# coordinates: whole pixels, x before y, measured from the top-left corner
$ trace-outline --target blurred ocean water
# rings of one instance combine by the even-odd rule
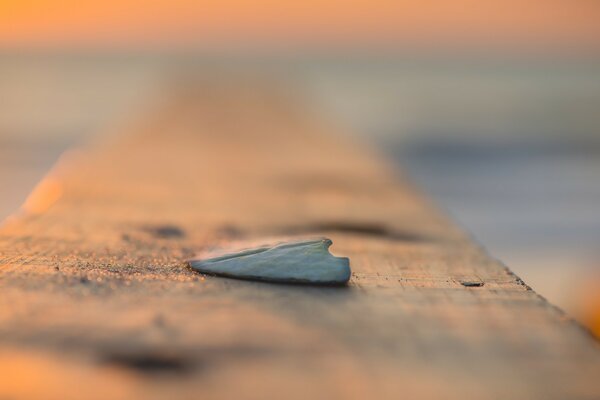
[[[365,56],[348,59],[309,58],[290,60],[209,60],[197,56],[105,55],[29,55],[7,54],[0,56],[0,184],[2,188],[0,220],[13,212],[66,148],[88,140],[134,115],[164,88],[186,75],[222,69],[249,69],[289,84],[312,106],[364,140],[371,141],[392,159],[497,258],[503,261],[536,290],[565,309],[577,314],[578,283],[600,276],[600,59],[500,59],[479,61],[451,58],[391,58],[375,61]]]

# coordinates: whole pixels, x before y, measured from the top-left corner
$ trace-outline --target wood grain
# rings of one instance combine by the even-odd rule
[[[600,348],[585,331],[533,291],[434,208],[404,177],[394,175],[375,152],[338,135],[337,129],[294,100],[294,95],[259,81],[233,80],[195,83],[177,88],[149,113],[111,139],[68,154],[34,192],[21,213],[10,220],[0,232],[0,398],[109,398],[304,399],[308,398],[507,399],[600,399]],[[184,262],[195,253],[243,241],[260,242],[325,235],[333,240],[332,254],[349,257],[353,274],[348,288],[314,287],[249,282],[199,275]]]

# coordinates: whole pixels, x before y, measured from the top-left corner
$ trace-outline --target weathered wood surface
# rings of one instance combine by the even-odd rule
[[[180,91],[136,125],[127,128],[115,141],[70,154],[36,190],[20,214],[0,230],[0,398],[207,398],[304,399],[308,398],[581,399],[600,398],[600,350],[592,337],[530,289],[450,223],[400,177],[394,176],[375,154],[336,135],[333,128],[270,88],[236,83],[198,84]],[[325,235],[333,239],[332,253],[350,258],[353,274],[348,288],[280,285],[203,276],[187,268],[184,261],[196,252],[236,240],[262,240]]]

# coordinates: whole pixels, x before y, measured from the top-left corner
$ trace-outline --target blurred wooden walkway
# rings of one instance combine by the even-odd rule
[[[100,398],[305,399],[309,398],[388,399],[600,399],[600,347],[588,334],[483,251],[433,207],[401,177],[394,176],[376,154],[335,134],[335,129],[308,112],[282,92],[260,83],[235,82],[188,85],[111,142],[69,155],[39,187],[19,215],[0,230],[0,398]],[[239,240],[269,241],[302,236],[327,236],[333,240],[332,253],[350,258],[353,275],[348,288],[327,288],[270,284],[201,276],[186,267],[185,260],[197,251]]]

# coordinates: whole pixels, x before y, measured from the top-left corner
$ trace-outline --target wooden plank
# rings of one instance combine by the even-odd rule
[[[365,398],[591,399],[600,397],[600,348],[584,330],[534,292],[437,211],[404,178],[395,176],[373,151],[336,135],[335,128],[310,113],[284,92],[263,83],[233,80],[210,83],[196,82],[178,90],[157,109],[110,141],[67,155],[31,196],[22,213],[8,222],[0,232],[0,398],[166,398]],[[241,240],[265,241],[308,236],[329,236],[334,242],[332,253],[350,258],[353,274],[348,288],[279,285],[202,276],[190,270],[183,262],[197,251]]]

